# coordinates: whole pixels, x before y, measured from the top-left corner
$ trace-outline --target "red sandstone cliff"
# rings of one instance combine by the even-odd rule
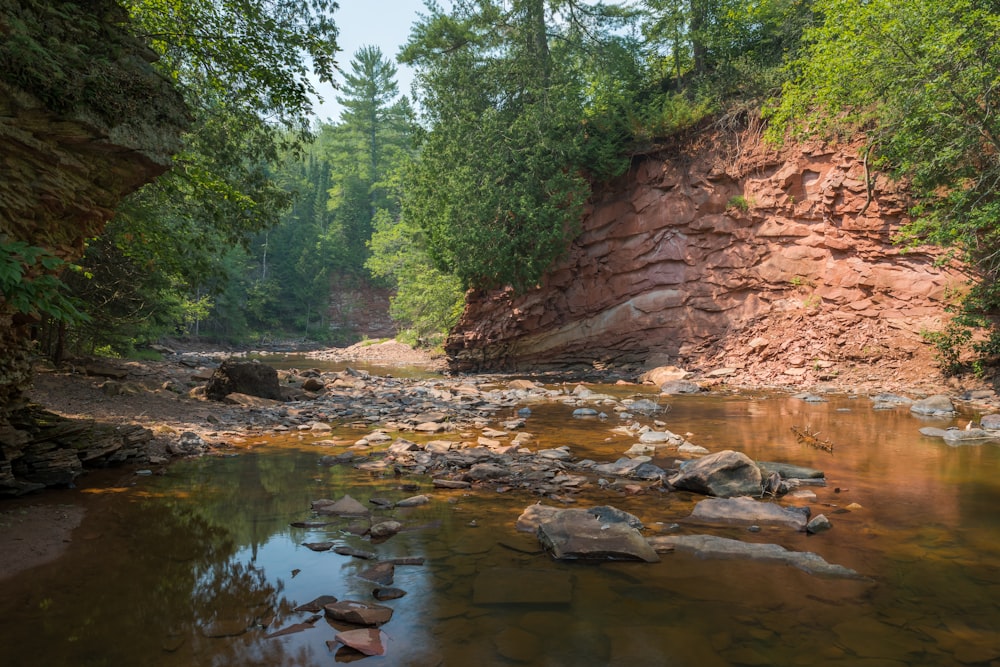
[[[918,332],[940,328],[946,298],[965,281],[955,269],[935,266],[935,252],[928,248],[905,252],[891,242],[906,214],[907,200],[902,188],[879,173],[870,192],[857,145],[794,145],[777,152],[761,144],[752,131],[724,140],[707,136],[653,156],[635,159],[628,173],[595,192],[580,236],[539,287],[517,298],[507,290],[472,296],[446,347],[457,367],[523,367],[580,363],[597,366],[631,364],[650,366],[666,363],[708,371],[722,367],[735,368],[744,380],[769,384],[830,380],[844,373],[857,377],[877,362],[881,372],[933,373],[930,351]]]

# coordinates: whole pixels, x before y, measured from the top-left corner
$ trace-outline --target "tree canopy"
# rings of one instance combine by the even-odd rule
[[[859,3],[846,0],[817,0],[816,7],[825,20],[806,32],[803,56],[789,65],[796,77],[787,84],[780,102],[772,110],[772,134],[777,136],[791,126],[800,132],[834,135],[859,131],[866,133],[875,164],[897,176],[909,179],[917,203],[914,222],[903,230],[902,241],[939,244],[962,254],[981,276],[964,304],[964,316],[958,324],[988,324],[1000,309],[1000,252],[1000,114],[1000,15],[995,4],[971,0],[917,0],[903,4],[880,0]],[[1000,339],[995,335],[981,351],[1000,352]]]

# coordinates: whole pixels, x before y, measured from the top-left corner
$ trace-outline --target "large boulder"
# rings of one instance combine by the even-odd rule
[[[667,481],[675,488],[686,490],[724,498],[749,495],[754,496],[761,494],[763,480],[759,467],[748,457],[744,454],[730,450],[725,450],[704,457],[683,463],[679,472]]]
[[[230,394],[237,393],[279,401],[283,399],[278,379],[277,371],[273,368],[255,361],[248,362],[229,359],[223,362],[215,371],[206,386],[205,393],[209,399],[220,401]]]

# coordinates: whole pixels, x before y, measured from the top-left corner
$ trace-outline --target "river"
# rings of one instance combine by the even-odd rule
[[[862,580],[824,578],[781,564],[699,558],[667,552],[658,564],[554,562],[530,535],[515,532],[514,522],[525,507],[542,499],[520,490],[433,490],[427,478],[374,475],[343,466],[318,466],[319,457],[330,452],[314,435],[283,434],[245,443],[233,454],[177,462],[162,476],[132,476],[119,471],[90,474],[76,490],[53,492],[45,502],[82,501],[89,508],[64,557],[5,581],[0,596],[2,663],[12,665],[327,665],[361,658],[364,665],[463,666],[470,665],[658,665],[689,667],[777,665],[933,667],[1000,664],[1000,445],[952,447],[917,433],[920,426],[964,425],[975,413],[952,421],[919,419],[903,407],[876,411],[867,397],[838,396],[818,405],[778,394],[671,397],[666,427],[713,451],[735,448],[758,460],[782,461],[825,470],[827,482],[808,505],[831,518],[833,529],[815,536],[767,526],[755,534],[738,527],[710,530],[715,534],[810,551],[864,575]],[[408,594],[385,603],[395,614],[382,629],[387,654],[367,657],[327,647],[337,630],[322,617],[302,632],[268,639],[269,634],[311,617],[292,609],[321,595],[369,602],[374,584],[357,576],[373,562],[309,549],[303,543],[327,541],[377,552],[380,558],[423,557],[423,565],[397,565],[394,585]],[[364,503],[373,497],[397,500],[419,492],[433,497],[427,506],[374,512],[401,520],[405,531],[375,546],[340,525],[296,529],[289,524],[311,519],[310,501],[349,494]],[[634,441],[611,434],[612,422],[575,420],[571,407],[557,403],[533,407],[524,429],[536,434],[539,448],[568,445],[576,457],[613,461]],[[576,506],[611,504],[641,517],[649,532],[707,532],[684,521],[700,497],[656,490],[630,495],[593,486],[577,496]],[[832,454],[798,443],[791,426],[806,427],[835,443]],[[332,435],[358,439],[363,432],[338,426]]]

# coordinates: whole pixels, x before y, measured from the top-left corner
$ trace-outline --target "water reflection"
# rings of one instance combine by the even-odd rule
[[[211,458],[174,465],[165,477],[141,478],[130,492],[96,497],[65,558],[6,583],[0,600],[5,665],[325,665],[349,659],[326,646],[339,628],[320,618],[309,630],[269,639],[268,634],[309,619],[294,608],[323,594],[370,602],[373,584],[357,576],[372,562],[308,549],[303,543],[327,541],[378,552],[381,559],[422,555],[425,565],[397,565],[394,585],[408,594],[387,604],[396,612],[385,628],[387,656],[364,658],[363,664],[436,666],[480,664],[583,665],[988,665],[1000,658],[1000,527],[995,517],[1000,495],[1000,446],[952,447],[916,434],[922,424],[904,409],[874,412],[866,400],[842,398],[816,405],[787,398],[676,398],[664,418],[669,428],[710,449],[737,448],[760,460],[781,460],[826,470],[829,482],[809,505],[832,518],[834,530],[815,537],[766,527],[757,535],[735,527],[718,533],[810,551],[869,576],[865,581],[830,580],[784,566],[666,555],[660,565],[555,563],[512,526],[521,509],[539,499],[522,493],[433,491],[428,481],[372,476],[341,467],[319,467],[316,460],[330,450],[290,437],[233,458]],[[373,496],[396,500],[418,492],[433,493],[431,505],[391,512],[371,506],[376,517],[396,516],[408,529],[377,546],[351,533],[351,521],[294,529],[290,523],[310,518],[309,501],[349,494],[364,502]],[[542,447],[569,445],[580,457],[613,460],[633,442],[610,432],[615,420],[573,420],[568,405],[534,406],[528,425]],[[637,515],[653,528],[681,522],[698,499],[689,494],[608,495],[595,486],[581,494],[580,505],[610,503]],[[568,597],[517,603],[520,585],[536,576],[570,583]],[[789,426],[807,426],[835,442],[833,454],[800,445]],[[483,584],[498,579],[507,597],[495,600]]]

